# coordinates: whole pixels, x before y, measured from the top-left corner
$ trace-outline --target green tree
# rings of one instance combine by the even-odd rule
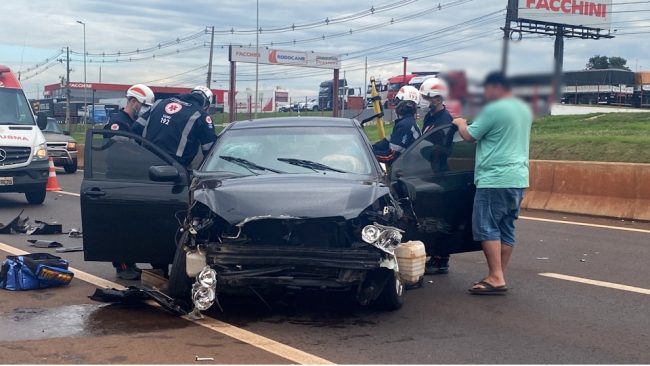
[[[608,69],[609,67],[609,60],[607,56],[596,55],[591,57],[590,57],[587,64],[586,65],[586,69],[588,70],[601,69]]]
[[[620,57],[609,57],[608,62],[609,60],[609,68],[618,69],[631,70],[626,66],[627,62],[628,61],[624,58]]]

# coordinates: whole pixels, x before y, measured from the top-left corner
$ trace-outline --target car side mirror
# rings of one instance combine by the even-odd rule
[[[70,131],[63,131],[63,134],[67,136],[70,136],[71,135]]]
[[[42,130],[45,130],[47,127],[47,116],[46,112],[38,112],[37,115],[37,123],[38,127]]]
[[[149,176],[150,180],[157,182],[174,182],[180,178],[180,173],[176,167],[166,165],[168,166],[151,166],[149,169]]]

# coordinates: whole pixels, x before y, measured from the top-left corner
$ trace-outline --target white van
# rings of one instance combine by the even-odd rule
[[[48,176],[48,155],[46,141],[41,131],[47,124],[47,117],[45,113],[39,113],[37,123],[30,105],[17,79],[8,67],[0,65],[0,193],[7,192],[15,192],[24,193],[28,202],[32,204],[42,204],[46,196],[46,187]]]

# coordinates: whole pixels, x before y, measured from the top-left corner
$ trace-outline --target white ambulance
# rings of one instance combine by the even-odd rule
[[[9,192],[15,192],[24,193],[27,200],[30,204],[42,204],[46,196],[46,187],[48,176],[48,155],[46,141],[41,131],[47,124],[47,116],[43,113],[39,113],[37,123],[30,105],[17,79],[8,67],[0,65],[0,193]]]

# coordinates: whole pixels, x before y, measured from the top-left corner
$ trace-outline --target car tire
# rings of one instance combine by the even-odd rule
[[[35,205],[39,205],[43,203],[45,201],[46,195],[46,187],[44,184],[42,188],[36,191],[25,192],[25,196],[29,204]]]
[[[186,252],[180,248],[177,248],[171,268],[168,284],[167,293],[170,297],[186,302],[190,305],[191,299],[191,290],[192,282],[189,276],[187,276],[186,269]]]
[[[397,271],[391,271],[387,275],[386,283],[384,288],[375,302],[384,310],[389,311],[394,311],[400,309],[404,302],[404,286]]]
[[[77,160],[73,160],[73,163],[69,165],[65,165],[64,168],[65,172],[68,174],[72,174],[76,172],[78,168],[78,164]]]
[[[317,112],[319,110],[318,106],[314,106],[312,109],[312,111]]]

